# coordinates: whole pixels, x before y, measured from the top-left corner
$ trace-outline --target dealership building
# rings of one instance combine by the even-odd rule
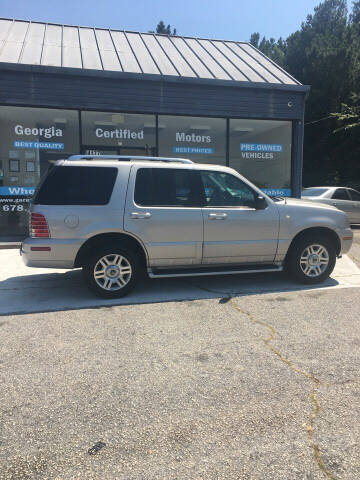
[[[27,227],[26,206],[41,176],[55,160],[79,153],[87,154],[144,155],[188,158],[195,162],[227,165],[237,170],[271,195],[300,196],[302,180],[302,156],[304,107],[309,88],[303,85],[248,43],[63,25],[7,19],[0,19],[0,239],[23,237]]]

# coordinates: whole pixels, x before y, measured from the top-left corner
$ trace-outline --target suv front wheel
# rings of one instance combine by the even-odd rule
[[[87,264],[83,266],[83,273],[87,284],[90,289],[99,296],[107,299],[114,298],[118,298],[127,295],[135,286],[138,280],[139,272],[138,260],[135,254],[129,250],[122,249],[117,246],[107,246],[99,249],[97,253],[90,258]]]
[[[298,281],[305,284],[312,284],[321,283],[329,277],[335,267],[336,259],[336,252],[333,244],[327,237],[313,235],[315,236],[308,235],[296,241],[288,255],[286,267],[289,273]]]

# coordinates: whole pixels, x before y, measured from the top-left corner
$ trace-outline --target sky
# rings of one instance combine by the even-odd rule
[[[280,36],[284,38],[298,29],[308,14],[313,12],[314,7],[319,4],[321,0],[182,0],[176,1],[172,0],[0,0],[0,17],[107,28],[126,30],[144,31],[155,30],[157,23],[162,19],[165,23],[177,28],[178,35],[248,41],[252,32],[260,32],[261,36],[278,38]]]

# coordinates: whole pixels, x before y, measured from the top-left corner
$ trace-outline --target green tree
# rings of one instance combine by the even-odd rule
[[[173,28],[173,31],[171,31],[171,27],[169,23],[166,27],[164,21],[162,20],[161,19],[156,28],[156,33],[161,34],[172,35],[176,36],[177,34],[176,28]]]
[[[344,102],[341,106],[341,111],[339,112],[332,113],[332,116],[336,118],[338,122],[339,126],[333,133],[345,132],[349,132],[351,135],[356,129],[360,128],[360,94],[352,93],[351,98],[352,104],[346,104]],[[358,136],[360,132],[356,131],[356,135]]]
[[[349,184],[360,187],[360,153],[359,140],[360,132],[355,118],[359,105],[352,95],[353,90],[359,92],[360,78],[360,0],[353,2],[352,10],[348,16],[346,0],[324,0],[307,17],[298,30],[285,39],[260,39],[260,34],[256,32],[250,38],[251,43],[276,62],[283,66],[287,71],[304,84],[311,85],[311,91],[306,106],[304,152],[304,182],[305,186],[333,183]]]
[[[259,48],[260,33],[258,32],[254,32],[250,37],[250,42],[254,47]]]

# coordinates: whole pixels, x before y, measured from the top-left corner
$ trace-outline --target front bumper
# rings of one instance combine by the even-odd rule
[[[78,251],[82,243],[77,239],[55,239],[33,238],[27,237],[22,243],[20,249],[20,254],[26,266],[40,268],[50,268],[69,269],[74,268],[75,259]]]
[[[340,255],[345,254],[350,250],[353,242],[353,238],[354,236],[353,232],[350,227],[342,229],[339,233],[339,234],[341,241],[341,248]]]

